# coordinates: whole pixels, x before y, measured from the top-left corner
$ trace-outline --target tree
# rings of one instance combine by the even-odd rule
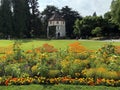
[[[80,20],[78,18],[75,22],[74,29],[73,33],[77,36],[75,37],[80,37],[81,32],[80,28],[81,24],[80,26]]]
[[[120,4],[120,0],[113,0],[111,4],[111,10],[112,20],[116,23],[120,25],[120,6],[119,8]]]
[[[38,0],[29,0],[29,4],[31,13],[31,31],[32,37],[40,37],[43,25],[42,27],[42,24],[39,10],[37,9],[39,8],[38,4]]]
[[[3,38],[8,38],[9,35],[12,35],[13,30],[12,32],[13,28],[12,18],[11,5],[11,1],[9,0],[1,0],[1,4],[0,13],[0,33],[5,37]]]
[[[30,14],[29,9],[28,0],[12,0],[13,4],[13,12],[14,26],[14,36],[20,38],[27,37],[31,36],[28,34],[30,33],[29,29],[30,31]]]
[[[111,20],[112,16],[111,17],[111,12],[109,11],[110,12],[106,12],[104,15],[104,19],[106,19]]]
[[[48,20],[55,12],[59,13],[59,9],[57,7],[50,5],[49,5],[43,10],[42,15],[43,15],[45,20]]]
[[[99,36],[101,36],[101,31],[103,30],[99,27],[95,27],[97,28],[93,29],[91,33],[94,35]]]
[[[2,26],[3,21],[2,14],[2,9],[0,5],[0,38],[3,38],[3,34],[2,29],[3,31]]]
[[[97,16],[96,11],[95,13],[94,11],[93,16]]]
[[[39,16],[40,13],[38,9],[39,5],[38,7],[38,0],[29,0],[29,4],[31,13],[34,18],[37,16]]]
[[[77,19],[81,19],[82,18],[78,12],[73,10],[67,6],[66,6],[61,9],[61,13],[63,16],[66,22],[66,32],[67,36],[72,38],[73,36],[73,32],[74,28],[73,27],[76,20]]]
[[[115,24],[117,23],[113,20],[112,16],[112,12],[110,10],[108,13],[107,11],[104,15],[104,21],[105,21],[104,25],[104,29],[105,29],[103,33],[104,33],[108,34],[106,35],[110,37],[112,36],[113,37],[118,37],[118,36],[120,33],[118,24]]]
[[[96,17],[92,16],[87,16],[85,17],[81,20],[76,20],[74,27],[74,34],[76,35],[80,35],[81,38],[87,38],[95,36],[101,36],[109,38],[117,38],[120,33],[119,28],[119,26],[113,22],[112,23],[111,19],[107,18],[108,17],[104,18],[101,16],[94,16]]]
[[[50,5],[49,5],[43,10],[42,14],[43,28],[45,32],[47,32],[48,21],[51,16],[56,12],[59,13],[59,9],[57,7]],[[43,34],[47,35],[47,33],[45,33]]]
[[[80,19],[80,26],[79,27],[81,31],[80,30],[81,34],[81,37],[84,38],[90,38],[88,37],[92,36],[91,32],[95,27],[100,26],[100,23],[101,17],[95,16],[88,16],[84,17],[81,21]]]

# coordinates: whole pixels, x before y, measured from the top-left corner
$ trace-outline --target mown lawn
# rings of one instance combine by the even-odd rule
[[[37,85],[33,84],[35,85],[28,85],[14,86],[0,86],[0,90],[120,90],[120,87],[114,87],[100,86],[89,86],[75,85],[61,85],[63,84],[57,85]]]
[[[96,50],[105,44],[110,43],[111,43],[115,45],[120,45],[120,42],[113,42],[105,41],[101,41],[95,40],[97,41],[93,40],[43,40],[39,39],[37,40],[31,39],[33,40],[29,39],[24,39],[26,40],[20,40],[22,44],[22,48],[25,50],[31,49],[37,47],[41,46],[46,43],[47,43],[54,46],[55,48],[60,49],[65,49],[69,46],[68,45],[74,42],[80,42],[81,44],[82,45],[89,49]],[[0,40],[0,47],[5,47],[13,44],[15,40]]]

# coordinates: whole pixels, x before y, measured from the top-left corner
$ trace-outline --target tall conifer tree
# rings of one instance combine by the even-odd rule
[[[39,5],[38,7],[38,0],[29,0],[30,9],[31,13],[31,32],[33,33],[30,33],[34,36],[32,37],[40,37],[42,29],[42,24],[39,10],[38,9]]]
[[[11,5],[11,1],[9,0],[1,0],[0,14],[0,21],[1,19],[0,24],[0,32],[3,36],[4,38],[8,38],[8,36],[12,35],[13,26],[12,19]]]
[[[30,32],[29,29],[30,31],[30,22],[29,24],[30,20],[30,14],[29,9],[28,0],[13,0],[13,7],[14,21],[14,35],[19,38],[28,37]]]

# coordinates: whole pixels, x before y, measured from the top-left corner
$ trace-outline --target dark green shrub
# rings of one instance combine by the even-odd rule
[[[38,65],[38,73],[37,74],[44,77],[48,77],[48,74],[49,70],[48,66],[44,65]]]

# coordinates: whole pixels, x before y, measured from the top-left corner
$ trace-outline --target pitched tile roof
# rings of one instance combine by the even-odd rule
[[[49,20],[50,21],[65,21],[62,16],[57,13],[56,13],[53,15],[52,16]]]

